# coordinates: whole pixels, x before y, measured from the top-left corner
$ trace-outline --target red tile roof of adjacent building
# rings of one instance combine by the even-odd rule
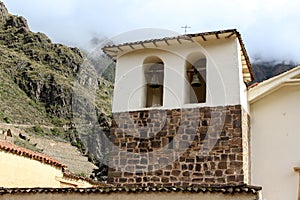
[[[248,89],[256,87],[256,86],[260,84],[257,82],[254,83],[248,86]]]
[[[61,162],[56,160],[53,158],[40,153],[29,150],[4,141],[0,141],[0,150],[4,151],[21,156],[29,158],[35,160],[39,161],[42,163],[48,164],[56,167],[60,167],[63,168],[67,166],[61,163]]]
[[[160,192],[183,192],[200,193],[204,193],[208,192],[213,193],[228,194],[243,193],[247,193],[258,194],[263,188],[259,186],[253,186],[243,184],[245,185],[227,186],[222,185],[218,186],[208,186],[194,185],[183,187],[177,187],[173,186],[167,187],[159,187],[155,186],[151,187],[107,187],[85,188],[0,188],[0,195],[7,194],[14,194],[35,193],[33,194],[40,193],[69,193],[67,194],[74,193],[88,193],[86,194],[95,193],[120,193],[124,192],[129,193],[137,193]]]

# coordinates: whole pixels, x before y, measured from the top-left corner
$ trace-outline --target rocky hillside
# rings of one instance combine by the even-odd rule
[[[21,127],[29,135],[33,135],[52,140],[58,140],[68,142],[75,146],[95,164],[99,165],[99,159],[104,156],[106,149],[101,142],[101,138],[104,137],[109,129],[111,112],[111,101],[113,84],[100,76],[92,62],[88,60],[86,55],[76,48],[72,48],[59,44],[53,44],[49,38],[43,33],[33,33],[29,28],[26,19],[22,17],[9,14],[4,4],[0,1],[0,97],[1,101],[0,106],[0,123],[17,127]],[[93,131],[85,132],[82,137],[83,127],[89,130],[91,123],[98,128]],[[90,141],[96,141],[100,144],[93,143],[93,148],[89,148]],[[18,142],[18,144],[27,146],[28,141]],[[79,132],[77,127],[81,127]],[[103,66],[97,66],[98,69]]]
[[[284,62],[275,60],[271,61],[265,61],[262,60],[258,61],[254,61],[252,64],[254,74],[255,78],[254,82],[261,82],[270,78],[274,76],[278,75],[291,69],[295,67],[296,65],[296,64],[290,61],[291,62]]]

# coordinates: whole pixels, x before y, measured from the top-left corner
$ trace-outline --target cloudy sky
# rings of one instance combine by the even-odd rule
[[[93,37],[117,38],[123,35],[134,35],[135,30],[144,30],[138,33],[147,35],[152,32],[164,33],[168,35],[177,34],[184,34],[184,29],[180,28],[186,24],[189,26],[188,33],[194,33],[198,32],[237,28],[242,35],[247,49],[251,59],[259,55],[265,58],[273,59],[274,58],[287,61],[293,60],[300,64],[300,0],[294,0],[186,0],[73,0],[2,0],[6,5],[11,13],[24,16],[28,20],[30,28],[34,31],[44,32],[54,41],[72,46],[87,47]]]

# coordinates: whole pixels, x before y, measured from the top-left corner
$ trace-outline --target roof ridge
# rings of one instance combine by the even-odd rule
[[[14,144],[3,141],[0,141],[0,150],[1,150],[14,154],[32,159],[36,160],[42,163],[48,164],[54,166],[64,168],[67,166],[65,165],[59,161],[51,157],[41,153],[37,152],[21,147]]]
[[[199,37],[199,39],[203,42],[214,39],[228,39],[233,37],[237,38],[242,52],[241,55],[242,59],[244,59],[246,64],[245,63],[246,68],[242,63],[242,68],[247,70],[243,74],[244,81],[246,84],[254,79],[254,77],[251,64],[250,59],[248,55],[242,38],[240,34],[237,29],[226,29],[222,30],[214,31],[200,32],[191,34],[187,34],[179,35],[171,37],[163,37],[151,39],[132,41],[124,43],[113,44],[107,45],[101,48],[103,52],[109,57],[116,61],[118,57],[129,52],[142,49],[153,48],[159,48],[159,44],[161,43],[164,45],[170,46],[171,41],[175,42],[179,44],[183,44],[183,42],[188,42],[200,44],[198,43],[200,42],[195,39]],[[215,37],[209,37],[213,35]]]
[[[117,44],[107,45],[102,48],[102,50],[108,48],[116,47],[119,46],[132,45],[141,43],[145,43],[149,42],[158,41],[169,40],[179,38],[184,38],[189,37],[189,38],[203,35],[220,34],[224,33],[228,33],[232,32],[238,35],[240,35],[240,33],[236,30],[238,29],[223,29],[225,30],[214,31],[210,31],[194,33],[184,34],[180,34],[176,36],[168,37],[159,37],[151,39],[139,40],[128,42]]]

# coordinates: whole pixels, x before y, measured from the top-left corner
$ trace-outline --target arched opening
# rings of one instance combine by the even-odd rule
[[[206,56],[201,53],[192,53],[194,54],[190,54],[187,58],[186,65],[186,88],[185,95],[186,95],[185,99],[185,103],[189,104],[190,103],[205,103],[206,101],[206,71]]]
[[[143,64],[144,72],[146,83],[145,91],[146,99],[146,103],[145,107],[158,107],[163,106],[163,92],[164,86],[163,88],[164,82],[164,65],[163,61],[159,58],[155,56],[152,56],[145,59]]]

